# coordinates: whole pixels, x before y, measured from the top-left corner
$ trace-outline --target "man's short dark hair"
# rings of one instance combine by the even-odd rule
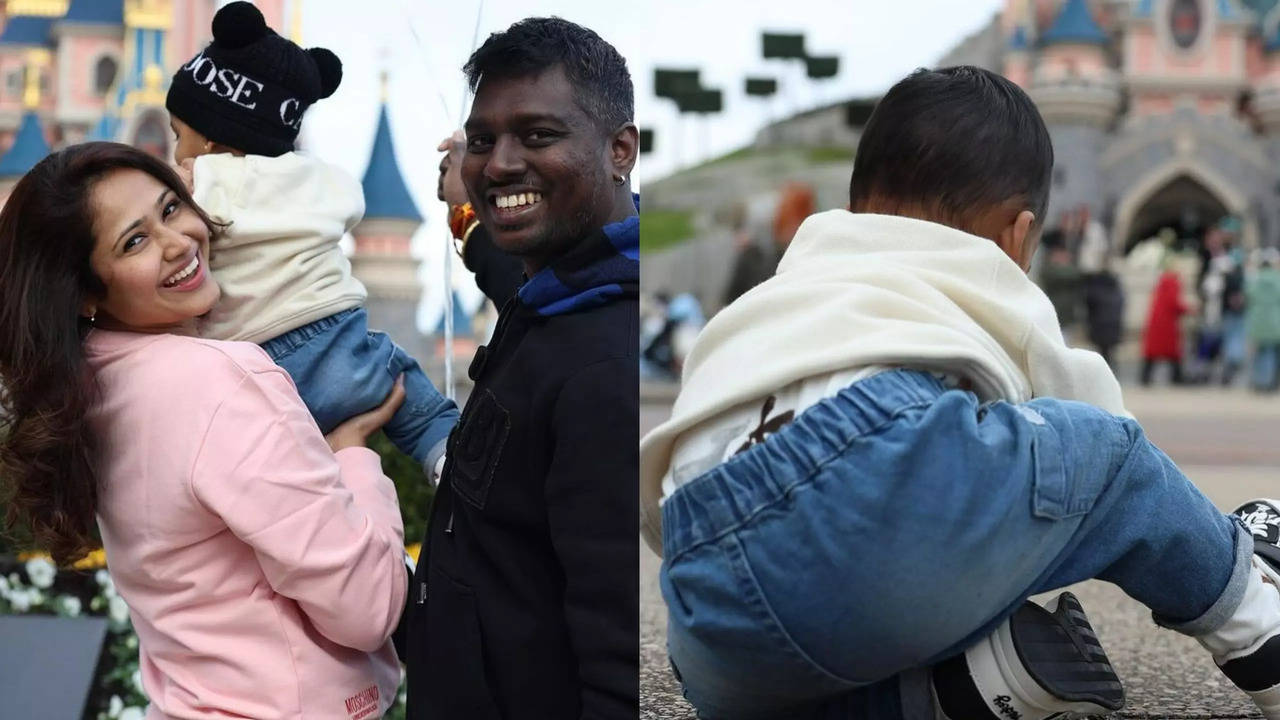
[[[1013,200],[1034,212],[1037,225],[1044,223],[1052,177],[1054,154],[1048,131],[1032,100],[1016,84],[997,74],[971,65],[934,70],[919,69],[893,86],[879,102],[868,121],[859,142],[850,187],[850,204],[856,210],[867,201],[919,208],[954,226],[966,228],[976,215]]]
[[[506,31],[492,34],[471,56],[463,68],[473,92],[485,77],[520,77],[536,74],[558,65],[562,66],[580,107],[594,119],[602,131],[611,133],[634,118],[634,89],[625,60],[615,48],[591,30],[558,17],[525,18],[511,26]]]

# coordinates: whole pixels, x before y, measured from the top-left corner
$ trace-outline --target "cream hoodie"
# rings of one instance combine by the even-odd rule
[[[231,224],[211,247],[210,268],[222,290],[221,299],[199,327],[202,337],[261,343],[319,319],[362,304],[368,293],[352,274],[350,263],[337,243],[364,215],[364,200],[361,186],[341,169],[304,154],[288,153],[278,157],[214,154],[197,157],[193,170],[194,201],[216,221]]]
[[[870,365],[903,366],[944,373],[970,380],[978,397],[1021,402],[1040,395],[1082,401],[1125,415],[1119,384],[1099,354],[1066,347],[1053,307],[1043,292],[991,241],[939,224],[897,216],[858,214],[836,209],[809,217],[798,230],[775,275],[717,314],[702,331],[685,363],[681,389],[670,419],[643,437],[640,447],[641,528],[649,547],[661,553],[661,482],[669,470],[673,445],[680,435],[745,402],[760,399],[799,380]]]

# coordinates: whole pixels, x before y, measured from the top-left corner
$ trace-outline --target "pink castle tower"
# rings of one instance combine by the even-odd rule
[[[1055,181],[1046,220],[1052,226],[1061,214],[1085,207],[1095,216],[1103,211],[1098,153],[1121,105],[1122,95],[1118,72],[1112,68],[1107,47],[1111,39],[1099,24],[1087,0],[1065,0],[1052,17],[1052,21],[1036,40],[1038,51],[1028,90],[1048,126],[1055,150]],[[1038,3],[1037,12],[1045,7]]]

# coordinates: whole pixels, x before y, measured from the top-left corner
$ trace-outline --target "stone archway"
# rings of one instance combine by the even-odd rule
[[[1212,169],[1196,163],[1191,158],[1177,158],[1154,168],[1118,200],[1112,231],[1112,246],[1117,253],[1123,253],[1150,234],[1151,229],[1157,229],[1162,219],[1176,219],[1181,206],[1203,214],[1202,222],[1209,224],[1218,218],[1207,215],[1233,214],[1242,220],[1241,244],[1248,249],[1257,248],[1259,240],[1258,219],[1251,210],[1248,196]]]

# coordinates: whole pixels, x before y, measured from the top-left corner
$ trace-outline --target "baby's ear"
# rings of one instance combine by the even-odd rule
[[[339,58],[332,52],[324,48],[311,48],[306,51],[315,63],[319,72],[321,81],[321,91],[320,98],[326,98],[333,94],[339,86],[342,79],[342,64]]]

